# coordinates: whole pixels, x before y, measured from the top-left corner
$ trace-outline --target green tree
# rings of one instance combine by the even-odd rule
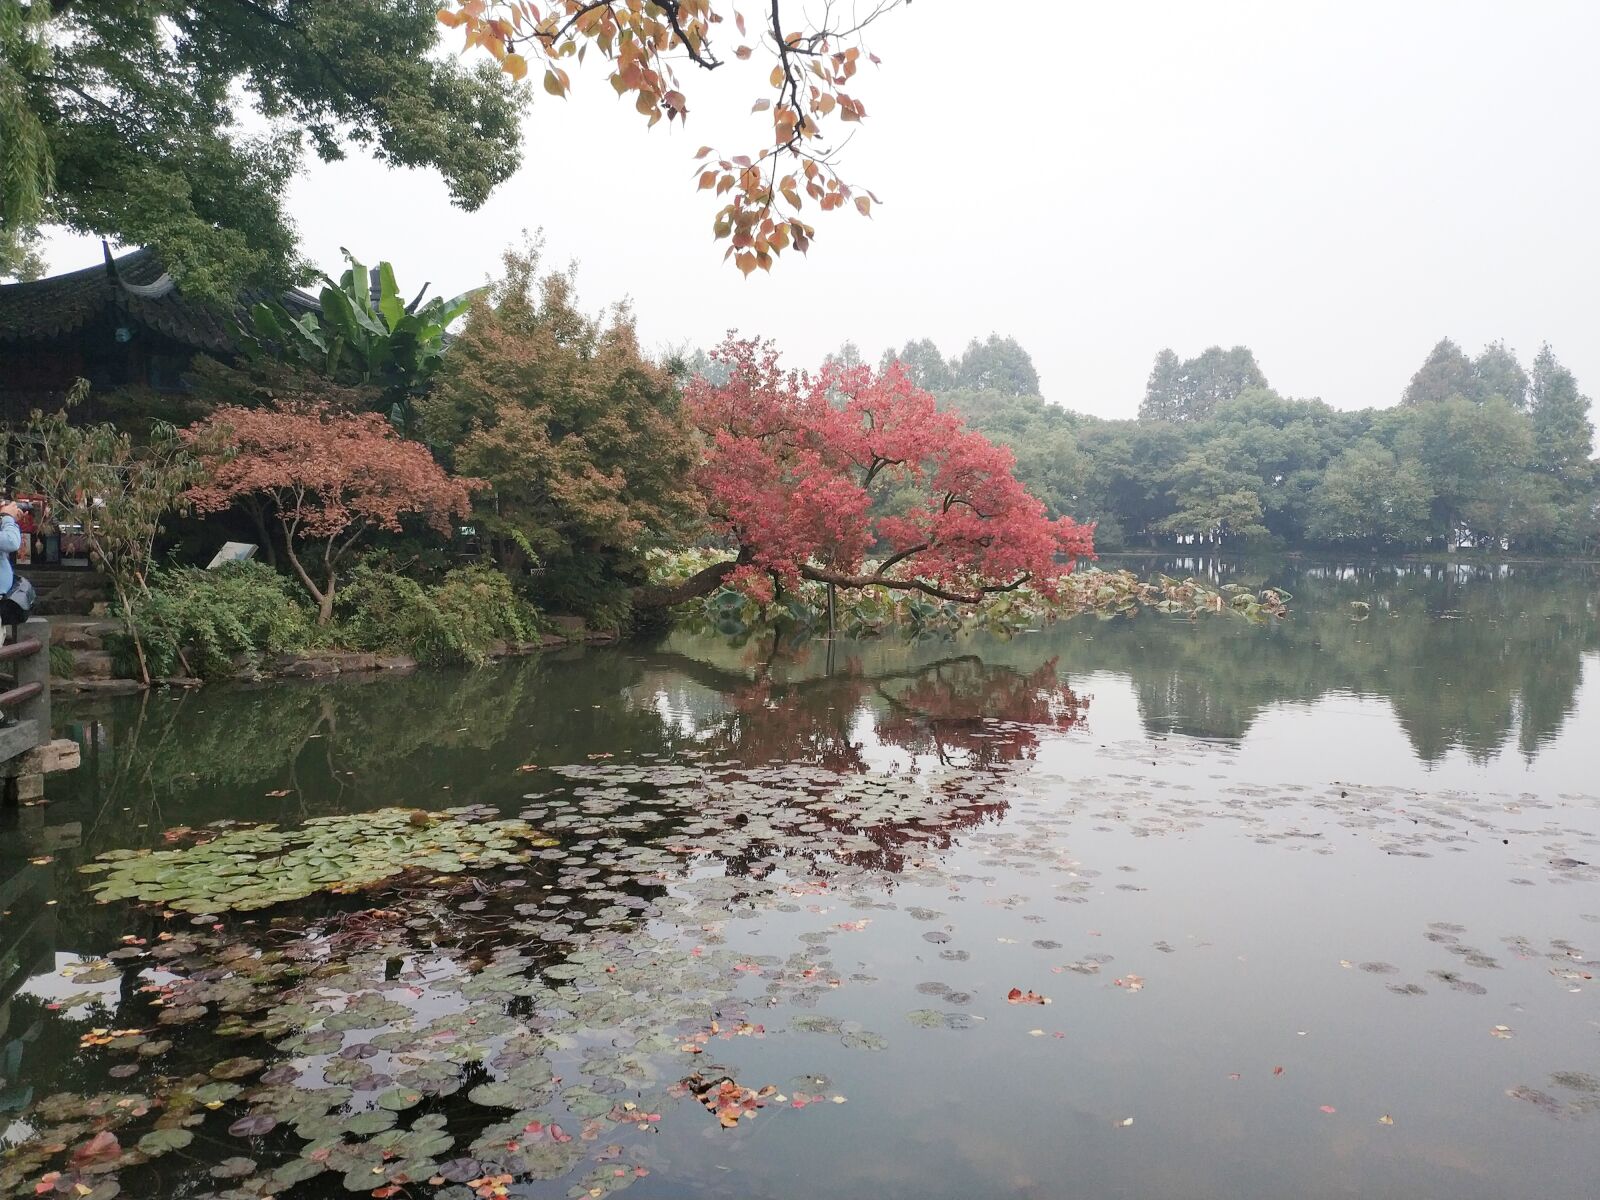
[[[1500,340],[1486,346],[1472,364],[1476,388],[1476,398],[1485,399],[1498,395],[1519,410],[1526,408],[1530,381],[1528,374],[1512,351]]]
[[[1250,388],[1219,405],[1212,419],[1198,426],[1197,433],[1202,439],[1225,439],[1233,443],[1233,459],[1238,468],[1255,476],[1251,485],[1262,501],[1264,524],[1273,535],[1291,543],[1304,540],[1311,507],[1311,497],[1328,464],[1350,440],[1350,428],[1360,420],[1335,412],[1319,400],[1286,399],[1268,388]]]
[[[899,352],[886,351],[880,362],[880,370],[886,370],[890,362],[897,360],[907,372],[912,382],[920,388],[937,394],[955,387],[955,379],[950,365],[931,339],[925,338],[906,342]]]
[[[1473,540],[1486,544],[1500,536],[1518,536],[1512,516],[1519,506],[1518,483],[1532,456],[1533,440],[1529,418],[1498,396],[1480,404],[1458,393],[1446,399],[1399,409],[1393,446],[1398,457],[1418,459],[1426,469],[1434,496],[1433,531],[1455,544]]]
[[[94,562],[109,579],[136,649],[142,680],[149,684],[150,675],[135,616],[136,601],[148,593],[155,540],[187,489],[201,475],[198,461],[172,426],[156,425],[142,444],[136,445],[130,435],[109,423],[79,424],[69,420],[69,411],[87,395],[87,384],[80,381],[62,408],[48,415],[36,411],[28,422],[23,439],[32,456],[17,473],[21,489],[46,497],[52,521],[81,528]]]
[[[1064,409],[1031,395],[1013,396],[998,392],[977,392],[961,389],[939,395],[940,407],[959,411],[967,427],[979,432],[992,441],[1010,448],[1016,457],[1015,474],[1031,494],[1043,502],[1052,517],[1069,516],[1082,519],[1086,466],[1077,446],[1072,427],[1073,417]]]
[[[1580,392],[1574,374],[1559,362],[1550,346],[1545,344],[1535,359],[1531,388],[1531,412],[1537,467],[1565,484],[1582,486],[1593,482],[1595,472],[1592,459],[1593,427],[1589,419],[1590,398]]]
[[[1213,415],[1220,405],[1250,389],[1267,387],[1267,381],[1248,346],[1236,346],[1226,352],[1216,345],[1184,364],[1183,412],[1190,419],[1203,419]]]
[[[1314,540],[1336,543],[1353,543],[1370,549],[1399,548],[1421,544],[1427,537],[1433,495],[1423,468],[1413,460],[1401,462],[1380,443],[1368,437],[1348,447],[1328,467],[1311,495],[1307,533]]]
[[[355,146],[397,166],[436,168],[458,204],[475,209],[519,164],[517,112],[521,88],[491,63],[469,70],[452,57],[434,53],[441,37],[433,0],[100,0],[94,3],[0,0],[0,231],[13,247],[42,220],[156,249],[189,294],[228,297],[244,281],[282,282],[303,272],[282,198],[308,147],[324,160],[338,159]]]
[[[1180,362],[1169,348],[1158,353],[1146,387],[1146,395],[1139,410],[1142,419],[1200,422],[1210,417],[1218,406],[1252,388],[1266,388],[1267,381],[1249,348],[1241,345],[1228,350],[1213,345],[1196,357]]]
[[[1153,526],[1157,532],[1221,544],[1269,537],[1254,459],[1249,446],[1237,438],[1218,438],[1197,446],[1173,468],[1167,480],[1176,510]]]
[[[1139,419],[1144,420],[1181,420],[1182,390],[1182,364],[1173,350],[1164,347],[1157,355],[1146,385],[1145,396],[1139,408]]]
[[[1454,396],[1477,398],[1479,390],[1472,362],[1454,341],[1447,337],[1440,340],[1431,351],[1404,391],[1401,403],[1408,406],[1446,400]]]
[[[1011,396],[1038,395],[1040,390],[1039,378],[1030,356],[1014,338],[991,334],[985,341],[971,340],[959,360],[951,364],[955,385],[979,391],[992,391]]]
[[[496,558],[515,578],[536,564],[535,592],[550,607],[589,614],[621,603],[626,588],[643,581],[645,551],[692,536],[698,499],[687,481],[696,459],[695,443],[681,412],[673,372],[642,355],[630,311],[617,305],[603,321],[579,311],[570,274],[538,275],[536,252],[506,255],[506,275],[475,305],[426,398],[418,402],[419,430],[460,473],[488,481],[493,494],[478,497],[473,519],[492,545]]]
[[[0,263],[0,276],[33,277],[37,259],[28,243],[37,238],[37,227],[44,217],[46,201],[54,183],[54,165],[44,124],[29,102],[30,80],[48,69],[51,62],[49,5],[18,0],[0,0]]]
[[[1077,443],[1086,463],[1085,502],[1080,510],[1080,519],[1097,521],[1097,544],[1110,545],[1105,539],[1154,541],[1162,521],[1174,511],[1175,502],[1167,482],[1175,465],[1187,455],[1191,436],[1184,426],[1166,422],[1084,420],[1077,430]]]

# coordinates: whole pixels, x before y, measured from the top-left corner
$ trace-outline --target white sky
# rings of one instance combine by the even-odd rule
[[[1503,337],[1527,363],[1546,338],[1591,394],[1600,388],[1600,243],[1599,4],[1592,0],[965,0],[918,0],[879,23],[868,44],[884,59],[855,89],[871,116],[847,151],[846,175],[883,199],[873,218],[817,214],[818,239],[808,258],[787,254],[769,276],[740,277],[710,238],[714,202],[693,190],[691,154],[705,142],[735,153],[759,145],[762,117],[747,114],[771,64],[730,64],[712,76],[686,76],[690,125],[649,130],[591,62],[566,102],[540,93],[525,123],[525,167],[474,215],[453,210],[437,177],[356,161],[309,168],[289,200],[309,255],[336,274],[343,244],[369,262],[390,258],[407,292],[426,280],[449,295],[482,282],[519,230],[543,227],[552,266],[575,260],[588,307],[631,296],[646,345],[715,343],[727,328],[776,337],[792,361],[811,364],[849,338],[874,360],[883,347],[930,335],[949,353],[992,331],[1015,336],[1032,353],[1049,400],[1106,416],[1132,416],[1154,353],[1168,344],[1187,357],[1214,343],[1251,345],[1274,387],[1344,408],[1393,403],[1433,342],[1449,334],[1470,352]],[[96,261],[93,243],[59,238],[48,247],[53,270]]]

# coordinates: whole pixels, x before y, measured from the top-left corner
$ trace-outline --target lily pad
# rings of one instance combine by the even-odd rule
[[[182,1128],[159,1128],[144,1135],[137,1144],[139,1150],[146,1155],[154,1157],[186,1147],[194,1140],[194,1135],[190,1130]]]

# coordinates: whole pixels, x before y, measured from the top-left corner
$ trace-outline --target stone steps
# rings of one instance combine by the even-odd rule
[[[102,680],[112,678],[114,669],[113,657],[109,652],[99,649],[72,649],[72,678],[83,680],[96,679]]]
[[[37,595],[33,613],[40,616],[89,615],[110,598],[109,581],[98,572],[25,564],[17,567],[17,572],[34,584]]]
[[[51,628],[52,645],[60,645],[74,651],[94,651],[103,650],[106,636],[120,631],[120,624],[113,621],[103,621],[52,619]]]

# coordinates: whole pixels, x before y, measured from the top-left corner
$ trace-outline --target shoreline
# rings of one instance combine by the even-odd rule
[[[64,701],[133,694],[160,689],[192,690],[212,685],[258,685],[281,681],[310,681],[343,678],[362,680],[411,675],[420,669],[433,669],[440,666],[474,669],[473,664],[424,664],[407,654],[320,648],[282,655],[234,674],[210,679],[184,676],[154,678],[148,686],[134,678],[115,676],[86,678],[51,676],[51,693]],[[519,642],[500,641],[490,646],[487,665],[577,647],[612,644],[620,640],[619,632],[583,630],[564,634],[547,633],[534,640]]]

